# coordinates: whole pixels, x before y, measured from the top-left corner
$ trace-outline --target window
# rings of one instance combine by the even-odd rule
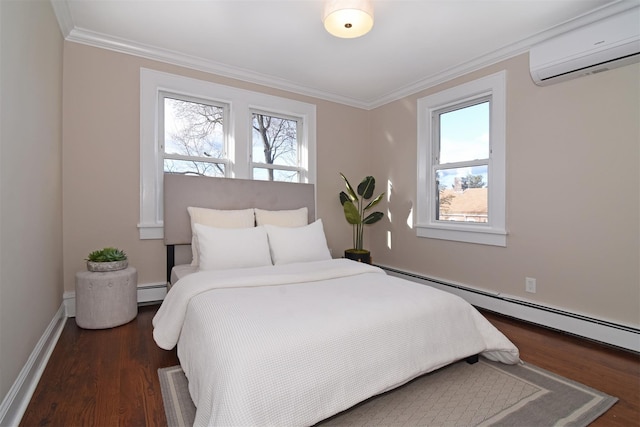
[[[141,189],[139,230],[141,239],[163,239],[162,183],[164,172],[169,172],[208,176],[251,179],[278,180],[307,183],[315,183],[315,152],[316,112],[315,105],[147,69],[140,69],[140,117]]]
[[[159,105],[161,109],[160,119],[160,144],[163,154],[164,172],[216,177],[225,177],[228,170],[228,164],[226,144],[226,134],[224,129],[227,106],[200,99],[163,92],[160,92]]]
[[[488,222],[488,180],[490,105],[490,99],[483,99],[468,105],[460,105],[433,112],[434,134],[433,172],[435,177],[435,221]]]
[[[253,112],[252,117],[252,173],[253,179],[278,181],[299,182],[301,175],[299,141],[298,135],[301,124],[299,119],[293,118],[280,117],[264,112]]]
[[[416,228],[418,236],[500,246],[506,246],[505,201],[505,102],[506,72],[501,72],[418,100],[418,151],[417,220]]]

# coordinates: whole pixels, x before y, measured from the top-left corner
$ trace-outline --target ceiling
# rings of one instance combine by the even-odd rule
[[[381,105],[459,75],[526,51],[530,45],[566,30],[637,5],[639,0],[373,0],[375,23],[371,32],[357,39],[339,39],[327,33],[321,23],[324,0],[51,0],[63,33],[68,40],[137,55],[368,109]]]

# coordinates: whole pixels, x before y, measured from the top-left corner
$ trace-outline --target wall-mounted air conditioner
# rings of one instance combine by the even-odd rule
[[[640,61],[640,6],[584,26],[537,44],[530,49],[530,71],[533,81],[538,85],[542,86],[582,76],[596,73]]]

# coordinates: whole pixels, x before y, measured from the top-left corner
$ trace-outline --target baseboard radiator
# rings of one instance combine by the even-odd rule
[[[137,300],[138,304],[161,303],[167,292],[167,283],[163,282],[158,283],[150,283],[138,284],[137,289]],[[65,309],[65,313],[67,317],[75,317],[76,310],[75,303],[75,291],[64,292],[63,298],[63,302]]]
[[[463,285],[400,270],[382,265],[377,265],[391,275],[426,285],[458,295],[473,305],[477,307],[520,320],[532,323],[573,335],[635,352],[640,354],[640,329],[563,310],[535,303],[513,296],[476,289],[470,286]]]

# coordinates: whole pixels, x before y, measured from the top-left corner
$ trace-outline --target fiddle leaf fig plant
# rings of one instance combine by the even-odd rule
[[[382,193],[367,203],[373,196],[375,189],[375,178],[372,176],[365,177],[355,190],[353,188],[344,174],[340,173],[345,183],[346,191],[341,191],[339,196],[347,222],[353,226],[353,249],[359,251],[363,251],[363,237],[364,225],[368,225],[376,223],[384,217],[383,213],[378,211],[370,213],[367,212],[379,203],[382,199],[385,193]]]

